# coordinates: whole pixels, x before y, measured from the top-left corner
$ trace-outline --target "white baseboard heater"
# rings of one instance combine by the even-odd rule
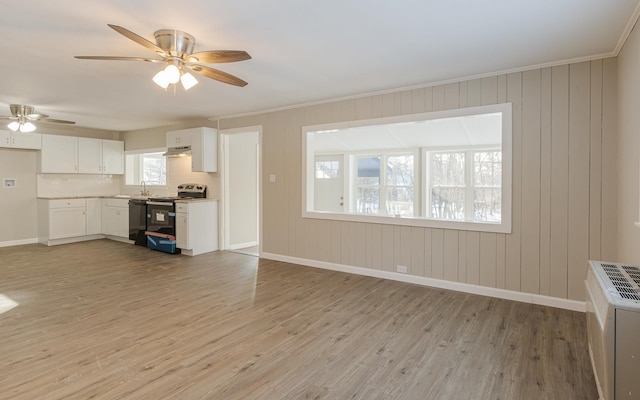
[[[594,261],[590,261],[586,281],[586,301],[589,350],[601,400],[624,400],[640,399],[640,268],[623,264]]]

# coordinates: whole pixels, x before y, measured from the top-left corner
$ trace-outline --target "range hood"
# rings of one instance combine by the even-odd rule
[[[180,146],[178,147],[172,147],[168,148],[166,152],[163,155],[167,157],[182,157],[186,155],[190,155],[191,153],[191,146]]]

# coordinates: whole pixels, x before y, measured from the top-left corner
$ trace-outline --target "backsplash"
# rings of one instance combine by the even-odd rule
[[[170,195],[177,195],[177,185],[185,183],[199,183],[207,185],[207,198],[218,199],[220,198],[219,180],[218,173],[194,172],[191,169],[191,157],[187,157],[167,158],[167,188]]]
[[[41,197],[86,196],[94,196],[111,195],[119,194],[122,177],[118,175],[78,174],[37,174],[37,196]]]

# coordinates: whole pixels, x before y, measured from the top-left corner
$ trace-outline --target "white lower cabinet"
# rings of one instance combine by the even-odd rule
[[[59,199],[47,200],[41,199],[39,202],[39,231],[40,241],[47,243],[52,240],[86,236],[86,204],[85,199]]]
[[[69,199],[38,199],[38,217],[39,242],[50,245],[103,238],[107,235],[112,239],[128,241],[129,233],[128,199],[102,198],[73,198]]]
[[[219,246],[218,241],[218,205],[217,201],[194,201],[176,202],[176,247],[180,248],[182,254],[191,255],[191,256],[218,250]]]
[[[103,199],[102,208],[102,234],[128,239],[129,235],[129,209],[128,200],[124,199]]]
[[[98,198],[86,198],[86,234],[91,235],[102,234],[102,199]]]

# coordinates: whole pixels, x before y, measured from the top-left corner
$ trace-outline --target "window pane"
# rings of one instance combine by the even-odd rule
[[[160,154],[156,153],[157,154],[146,154],[142,155],[142,170],[143,174],[142,179],[148,185],[166,185],[166,158]]]
[[[394,187],[390,188],[387,188],[387,215],[408,217],[409,216],[413,216],[414,211],[413,207],[414,203],[414,192],[413,187]]]
[[[501,222],[501,189],[497,188],[476,188],[474,191],[474,221],[479,222]]]
[[[316,179],[335,179],[338,177],[339,163],[338,161],[316,161]]]
[[[158,152],[156,153],[132,154],[127,154],[125,158],[126,161],[125,166],[126,185],[140,185],[143,180],[146,185],[166,185],[166,158],[162,155],[163,153]]]
[[[457,153],[434,153],[431,158],[431,186],[464,186],[465,178],[465,155],[462,151]]]
[[[413,186],[414,166],[414,155],[399,155],[397,156],[389,156],[387,159],[387,167],[386,171],[387,185],[392,186],[400,185],[401,186]]]
[[[458,220],[465,220],[465,215],[464,205],[465,203],[465,188],[433,188],[431,192],[431,199],[432,217],[437,219]]]
[[[502,160],[500,151],[488,151],[486,152],[478,152],[474,153],[474,186],[479,187],[501,187],[501,168]]]
[[[378,214],[379,210],[380,192],[379,187],[357,187],[356,190],[356,213],[373,214]]]
[[[366,158],[357,158],[357,178],[356,185],[380,185],[380,157],[368,157]]]

